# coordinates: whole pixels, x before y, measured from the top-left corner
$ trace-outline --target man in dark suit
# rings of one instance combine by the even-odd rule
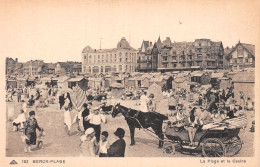
[[[61,109],[65,103],[64,93],[62,93],[59,97],[60,111]]]
[[[84,109],[82,113],[83,120],[83,124],[84,130],[85,132],[90,126],[89,120],[86,121],[85,118],[86,117],[90,114],[90,111],[88,107],[88,105],[89,104],[84,103],[83,106]],[[89,103],[90,106],[92,104],[90,103]]]

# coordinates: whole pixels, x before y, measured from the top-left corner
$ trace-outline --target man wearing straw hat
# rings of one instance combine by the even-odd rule
[[[102,122],[107,123],[107,121],[104,115],[99,112],[102,110],[99,105],[95,106],[94,106],[91,114],[85,118],[85,120],[90,122],[90,127],[93,127],[94,131],[95,129],[95,134],[97,142],[99,142],[100,138],[101,128],[101,124]]]

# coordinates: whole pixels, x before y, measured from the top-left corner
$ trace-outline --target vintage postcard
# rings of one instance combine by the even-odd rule
[[[1,119],[1,145],[0,166],[123,166],[173,166],[177,165],[188,166],[259,166],[259,111],[259,84],[260,4],[259,0],[236,0],[231,1],[221,0],[186,0],[182,1],[158,0],[153,1],[141,0],[124,1],[116,0],[74,0],[33,1],[25,0],[1,0],[0,5],[1,9],[0,18],[0,51],[2,59],[1,74],[1,108],[3,112]]]

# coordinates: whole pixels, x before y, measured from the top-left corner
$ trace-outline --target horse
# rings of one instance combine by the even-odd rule
[[[127,123],[129,127],[130,131],[131,142],[130,146],[131,146],[135,145],[135,141],[134,137],[135,133],[135,128],[142,128],[142,127],[146,129],[150,127],[152,128],[155,133],[159,138],[159,148],[161,148],[163,147],[163,143],[164,135],[162,131],[162,127],[163,121],[168,119],[168,117],[158,113],[154,112],[149,112],[145,113],[137,110],[131,109],[121,105],[118,103],[113,107],[112,116],[114,119],[116,115],[120,113],[124,116]],[[140,125],[141,123],[141,127]]]

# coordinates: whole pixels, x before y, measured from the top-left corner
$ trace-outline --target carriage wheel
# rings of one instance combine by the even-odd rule
[[[202,148],[202,153],[204,157],[225,157],[226,153],[225,145],[218,139],[214,138],[210,138],[206,139],[203,143]]]
[[[175,154],[175,147],[173,143],[167,142],[168,143],[164,143],[163,149],[165,150],[163,152],[167,154]]]
[[[228,156],[233,156],[239,153],[239,152],[242,148],[243,143],[241,139],[238,136],[234,136],[236,137],[226,139],[224,142],[226,150],[227,157]]]

